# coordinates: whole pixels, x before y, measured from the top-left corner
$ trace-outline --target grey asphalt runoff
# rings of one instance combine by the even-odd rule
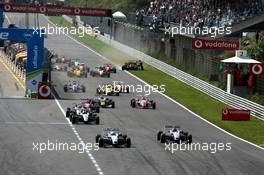
[[[129,104],[130,99],[140,94],[131,93],[122,94],[118,97],[112,97],[116,103],[116,109],[102,109],[100,113],[101,125],[73,125],[85,143],[94,143],[96,134],[100,134],[105,127],[114,127],[125,128],[128,135],[132,140],[132,148],[103,148],[98,151],[91,152],[105,175],[171,175],[180,174],[199,175],[210,174],[245,175],[249,174],[256,175],[263,174],[264,156],[264,151],[229,135],[210,125],[161,95],[152,93],[149,97],[157,102],[157,110],[132,109]],[[32,150],[32,142],[44,142],[48,140],[66,142],[78,142],[77,138],[54,100],[48,101],[43,100],[3,99],[0,103],[0,154],[1,174],[63,174],[87,174],[91,175],[99,174],[87,155],[71,151],[48,151],[41,154]],[[231,143],[231,151],[218,151],[214,154],[209,151],[176,151],[172,154],[161,144],[156,139],[156,132],[169,124],[178,126],[192,134],[194,143]],[[69,80],[65,72],[52,72],[52,78],[59,96],[59,102],[64,110],[83,99],[90,97],[95,97],[95,90],[98,85],[117,80],[131,85],[144,85],[139,81],[123,71],[118,71],[117,74],[112,74],[111,79],[90,77],[78,80],[86,86],[87,92],[78,94],[63,93],[63,84]],[[93,52],[64,35],[49,35],[44,45],[56,52],[69,58],[77,58],[88,64],[91,68],[107,62]],[[19,23],[24,16],[20,14],[7,14],[13,23]],[[45,17],[41,16],[40,23],[45,26],[48,22]],[[5,86],[2,80],[0,85]]]

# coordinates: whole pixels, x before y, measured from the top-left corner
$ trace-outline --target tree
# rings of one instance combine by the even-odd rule
[[[251,57],[252,58],[257,60],[261,62],[264,62],[264,32],[263,32],[259,34],[259,38],[257,43],[255,37],[251,39],[250,44],[247,49],[248,52]]]

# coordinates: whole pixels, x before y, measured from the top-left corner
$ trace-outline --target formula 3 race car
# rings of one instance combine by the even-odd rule
[[[54,65],[55,63],[68,64],[71,60],[72,59],[68,59],[63,56],[59,58],[58,57],[54,59],[56,60],[51,62],[55,62]]]
[[[105,68],[100,67],[96,67],[95,69],[90,71],[90,75],[93,77],[101,77],[110,78],[110,72],[107,72],[103,69]]]
[[[103,130],[103,134],[101,135],[97,135],[95,139],[97,144],[98,143],[99,143],[99,147],[110,147],[108,146],[117,147],[125,147],[130,148],[131,146],[131,139],[118,128],[104,128]]]
[[[100,111],[100,104],[98,100],[92,99],[87,99],[86,101],[82,102],[82,107],[85,109],[89,109],[96,113],[99,113]]]
[[[99,67],[104,70],[106,72],[112,73],[116,73],[117,71],[116,67],[110,64],[105,64]]]
[[[64,92],[75,92],[73,93],[81,92],[85,92],[86,89],[84,85],[80,84],[80,82],[76,81],[69,81],[68,83],[64,85]]]
[[[113,85],[112,86],[114,87],[115,91],[119,92],[120,93],[129,93],[129,89],[130,91],[129,86],[126,86],[123,82],[119,81],[114,81]]]
[[[132,108],[136,108],[151,109],[156,109],[156,103],[152,100],[145,97],[141,97],[139,98],[135,98],[131,99],[130,104]]]
[[[99,105],[103,108],[115,108],[115,103],[112,99],[101,96],[97,99],[99,101]]]
[[[122,66],[122,70],[129,70],[127,71],[132,70],[144,70],[144,69],[142,61],[138,60],[134,61],[131,61],[127,62]]]
[[[97,106],[87,102],[83,102],[80,104],[75,104],[72,108],[68,107],[66,111],[66,117],[69,118],[69,116],[75,113],[78,114],[80,114],[83,109],[85,110],[89,110],[94,113],[99,113],[100,111],[100,106]]]
[[[116,92],[112,84],[107,84],[105,85],[99,86],[96,90],[96,94],[99,95],[115,96],[119,96],[119,92],[117,90]]]
[[[164,131],[159,131],[157,134],[157,140],[161,142],[162,143],[167,143],[169,142],[181,144],[179,143],[192,143],[192,135],[189,135],[188,132],[184,132],[184,131],[179,128],[181,127],[175,126],[170,126],[168,125],[164,127]]]
[[[91,110],[87,109],[81,109],[78,113],[72,112],[74,113],[70,113],[69,118],[72,124],[79,124],[77,123],[82,122],[86,124],[93,123],[98,125],[99,123],[100,125],[100,120],[99,116],[95,113],[94,114]]]
[[[87,78],[88,73],[87,69],[79,67],[73,67],[72,70],[68,71],[67,74],[69,77],[76,77],[80,78],[83,77]]]
[[[51,66],[51,68],[52,71],[65,71],[66,73],[67,69],[67,66],[63,64],[59,64],[57,63]]]

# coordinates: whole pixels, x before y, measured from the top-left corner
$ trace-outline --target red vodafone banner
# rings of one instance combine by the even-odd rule
[[[227,109],[227,108],[222,110],[222,120],[238,121],[245,121],[250,120],[250,112],[251,112],[250,110],[234,109]]]
[[[193,39],[192,42],[192,49],[196,49],[213,50],[239,50],[240,46],[239,41],[232,41],[214,40],[209,40],[197,39]]]
[[[112,10],[108,9],[101,9],[87,8],[71,7],[51,6],[36,6],[28,5],[8,4],[3,4],[2,6],[4,10],[4,12],[8,12],[25,13],[39,13],[51,15],[56,15],[60,14],[71,15],[90,16],[107,17],[111,17],[112,15]]]
[[[251,64],[251,70],[250,68],[251,72],[252,73],[255,75],[260,75],[264,76],[264,63],[260,64]]]

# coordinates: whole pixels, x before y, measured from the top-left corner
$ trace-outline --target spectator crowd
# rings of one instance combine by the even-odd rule
[[[224,1],[216,0],[156,0],[151,2],[150,1],[150,5],[136,11],[136,21],[138,25],[142,25],[146,24],[150,25],[154,27],[163,27],[172,23],[180,24],[186,27],[201,27],[199,28],[208,27],[217,27],[231,25],[242,20],[244,20],[264,11],[263,7],[263,3],[259,0],[245,0],[240,3],[236,3],[229,0]]]

